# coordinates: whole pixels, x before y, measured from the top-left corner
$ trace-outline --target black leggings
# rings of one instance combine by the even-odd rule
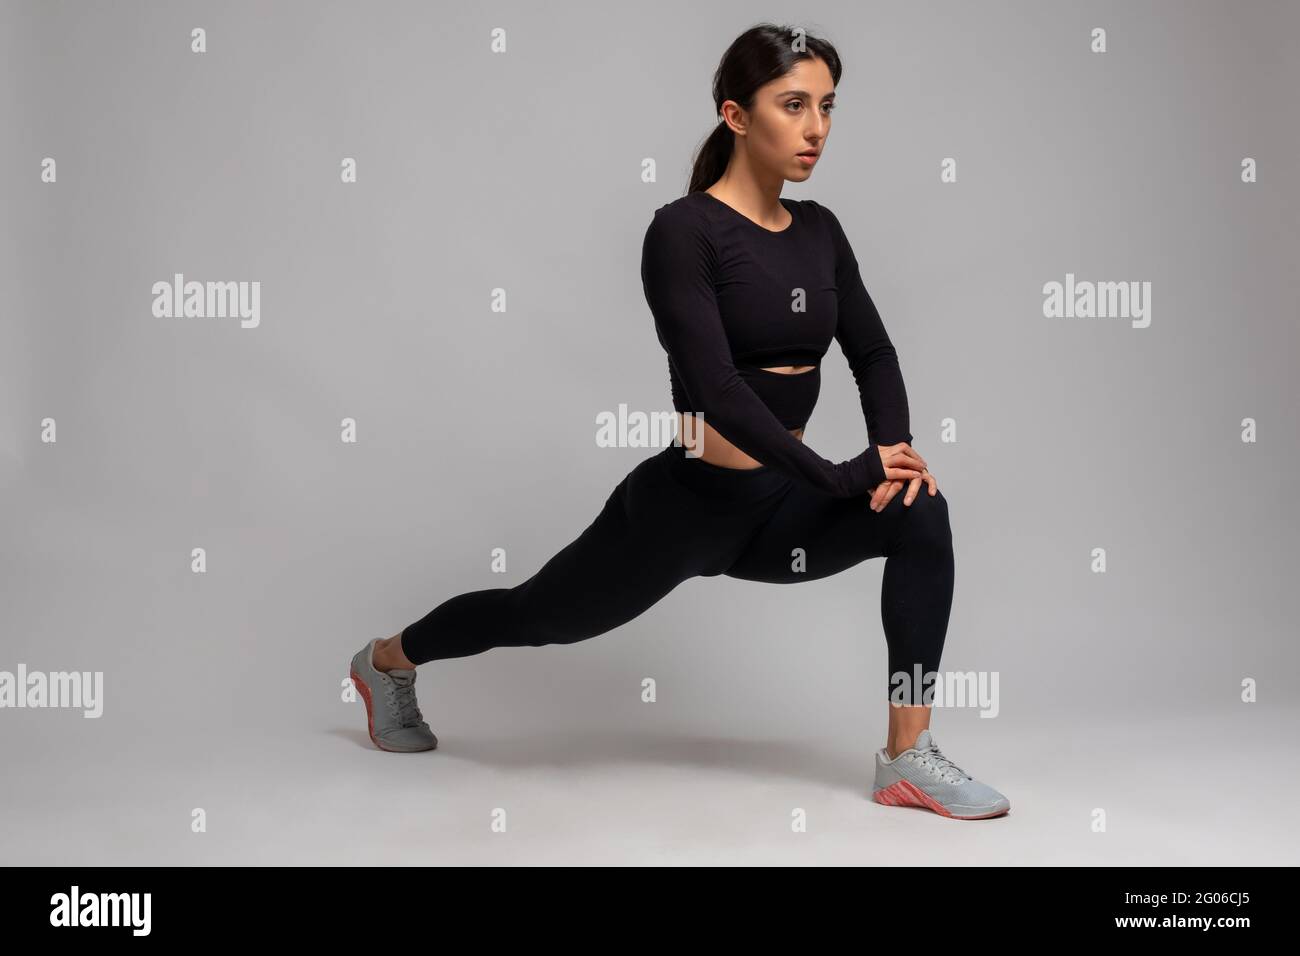
[[[640,463],[618,483],[593,521],[527,580],[517,586],[465,592],[443,602],[400,634],[402,651],[413,663],[474,655],[492,648],[574,643],[605,633],[635,618],[689,577],[722,575],[769,583],[790,583],[828,577],[872,557],[886,557],[881,595],[881,614],[891,676],[905,671],[915,694],[921,693],[914,677],[938,671],[954,590],[954,560],[947,502],[940,490],[932,497],[924,481],[910,507],[903,504],[906,484],[880,513],[869,509],[870,497],[836,498],[763,467],[733,470],[687,456],[681,446],[671,444]]]

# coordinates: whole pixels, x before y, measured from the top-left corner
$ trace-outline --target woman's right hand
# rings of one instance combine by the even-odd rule
[[[908,442],[901,442],[893,445],[881,445],[877,446],[885,471],[886,479],[906,480],[917,477],[929,466]]]

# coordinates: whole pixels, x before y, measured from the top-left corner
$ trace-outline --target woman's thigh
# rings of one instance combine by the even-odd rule
[[[591,524],[553,555],[533,576],[513,590],[514,613],[527,624],[527,630],[551,643],[572,642],[605,632],[638,616],[684,581],[695,576],[718,574],[730,563],[753,529],[747,512],[717,511],[709,502],[672,479],[658,456],[642,461],[618,483]]]
[[[932,497],[923,483],[912,505],[904,505],[906,486],[879,513],[870,509],[870,495],[850,498],[837,498],[801,484],[795,484],[725,574],[735,578],[774,583],[789,583],[831,576],[870,558],[890,556],[909,532],[941,536],[947,530],[947,503],[940,490]]]

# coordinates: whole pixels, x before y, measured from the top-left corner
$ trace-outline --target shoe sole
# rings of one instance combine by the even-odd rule
[[[899,807],[920,807],[949,818],[965,820],[986,819],[1000,816],[1009,812],[1009,807],[982,814],[963,815],[953,813],[933,798],[906,780],[900,780],[887,787],[874,790],[872,796],[874,801],[883,805]]]
[[[429,747],[408,749],[396,748],[386,746],[375,736],[373,724],[372,701],[371,691],[367,684],[360,678],[356,671],[352,669],[349,674],[354,685],[360,692],[366,707],[368,731],[371,740],[378,749],[388,752],[396,752],[400,753],[417,752],[436,749],[437,745],[436,737],[433,746]]]

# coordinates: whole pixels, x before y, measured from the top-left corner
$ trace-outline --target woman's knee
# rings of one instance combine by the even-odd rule
[[[924,547],[939,550],[951,550],[952,538],[947,499],[937,487],[934,496],[930,494],[927,485],[923,483],[916,497],[909,506],[900,504],[906,492],[901,492],[896,496],[902,511],[899,534],[908,547]]]

